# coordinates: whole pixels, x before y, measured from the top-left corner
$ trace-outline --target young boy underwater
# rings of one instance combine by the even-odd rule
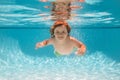
[[[78,55],[82,55],[84,54],[86,50],[86,46],[84,44],[73,37],[72,38],[69,34],[71,29],[69,25],[64,21],[56,21],[53,26],[52,26],[50,30],[51,34],[51,38],[43,41],[42,42],[38,42],[36,45],[36,49],[46,46],[51,44],[51,46],[52,44],[55,50],[54,52],[56,56],[66,55],[70,55],[75,49],[75,48],[77,49],[75,53]]]

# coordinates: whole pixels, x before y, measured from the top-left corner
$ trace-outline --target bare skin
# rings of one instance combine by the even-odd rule
[[[54,46],[54,49],[62,55],[69,55],[73,50],[73,48],[77,48],[77,51],[75,53],[78,55],[83,55],[84,54],[86,50],[86,46],[81,42],[70,36],[68,36],[68,33],[66,28],[63,24],[62,26],[58,27],[54,30],[54,36],[56,37],[52,38],[48,39],[49,40],[45,40],[42,42],[38,42],[36,45],[36,49],[41,48],[39,47],[43,47],[50,44]]]
[[[66,20],[71,19],[72,15],[71,17],[72,13],[71,15],[71,10],[78,9],[76,8],[82,9],[82,7],[81,6],[71,5],[69,5],[73,2],[83,2],[86,0],[55,0],[51,2],[55,4],[51,4],[55,7],[49,6],[43,6],[46,8],[51,8],[52,9],[52,13],[51,18],[53,21],[56,20]],[[47,2],[50,0],[39,0],[43,2]]]
[[[85,2],[85,0],[57,0],[55,1],[62,2],[69,1],[70,2],[77,1],[81,2]],[[38,1],[45,2],[50,1],[48,0],[40,0]]]

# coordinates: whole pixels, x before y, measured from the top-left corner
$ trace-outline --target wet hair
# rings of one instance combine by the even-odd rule
[[[53,25],[50,30],[51,36],[52,38],[55,37],[54,34],[54,30],[58,27],[62,26],[63,24],[66,28],[68,33],[68,37],[71,30],[70,26],[68,25],[69,24],[64,21],[56,21]]]

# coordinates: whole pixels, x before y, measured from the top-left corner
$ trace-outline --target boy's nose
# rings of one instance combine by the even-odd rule
[[[60,35],[62,35],[62,33],[57,34]]]

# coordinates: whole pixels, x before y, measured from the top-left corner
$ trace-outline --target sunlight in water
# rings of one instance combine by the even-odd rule
[[[19,45],[17,41],[9,38],[4,40],[4,38],[2,38],[1,40],[0,38],[0,42],[3,41],[0,46],[0,80],[69,80],[67,79],[74,80],[119,80],[120,78],[120,63],[118,63],[110,59],[102,53],[98,51],[98,52],[93,53],[90,55],[88,55],[89,53],[84,56],[80,57],[81,56],[67,57],[56,57],[52,58],[48,57],[40,57],[28,56],[26,55],[20,50]]]

